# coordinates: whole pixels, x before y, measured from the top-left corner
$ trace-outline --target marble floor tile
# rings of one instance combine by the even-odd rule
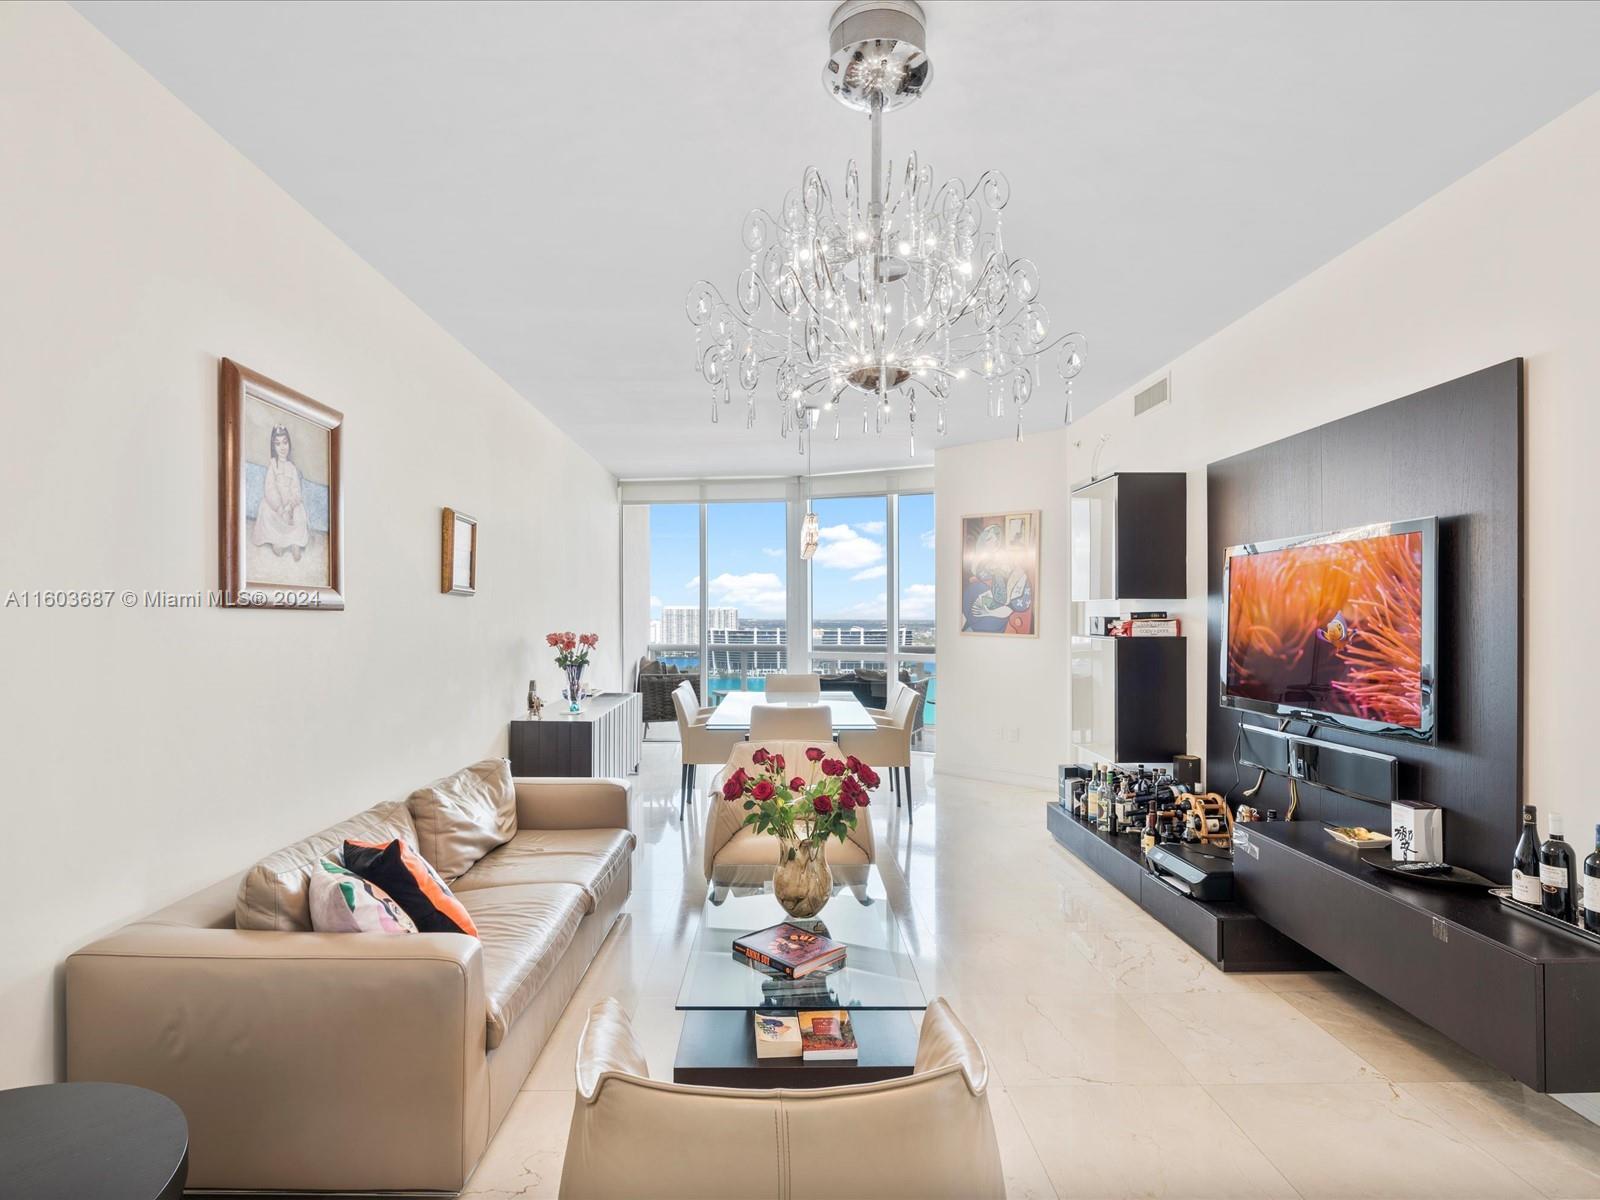
[[[1354,1196],[1388,1200],[1504,1200],[1529,1194],[1529,1185],[1401,1085],[1376,1082],[1351,1084],[1210,1086],[1205,1089],[1307,1200],[1348,1200]]]
[[[1226,974],[1149,917],[1142,927],[1132,924],[1125,928],[1092,925],[1070,930],[1067,940],[1123,993],[1235,992],[1262,990],[1263,986],[1255,975]]]
[[[1127,1002],[1201,1084],[1332,1083],[1382,1080],[1382,1075],[1370,1064],[1293,1007],[1280,995],[1264,992],[1243,991],[1232,993],[1155,994],[1126,997]]]
[[[1074,1083],[1140,1084],[1192,1084],[1196,1082],[1138,1014],[1120,996],[1044,995],[1006,996],[962,994],[951,1002],[982,1046],[1005,1087]]]
[[[1468,1080],[1507,1080],[1508,1076],[1368,989],[1349,981],[1347,988],[1279,993],[1288,1002],[1380,1071],[1386,1078],[1398,1082],[1438,1082]]]
[[[1008,1094],[991,1079],[988,1096],[1005,1174],[1006,1200],[1057,1200],[1057,1193]]]
[[[1551,1098],[1539,1094],[1512,1080],[1497,1082],[1408,1083],[1403,1089],[1423,1102],[1472,1143],[1521,1176],[1551,1200],[1586,1200],[1600,1196],[1600,1128]]]
[[[1092,1084],[1006,1089],[1059,1196],[1082,1200],[1173,1198],[1177,1200],[1244,1200],[1250,1198],[1293,1200],[1296,1190],[1199,1086],[1116,1086]]]
[[[524,1091],[518,1095],[488,1148],[459,1200],[543,1200],[557,1197],[573,1102],[571,1087],[562,1092]]]

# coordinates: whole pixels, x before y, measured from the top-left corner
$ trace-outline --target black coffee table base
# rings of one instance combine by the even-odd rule
[[[919,1035],[910,1013],[903,1011],[852,1010],[850,1018],[860,1048],[857,1061],[806,1062],[799,1058],[760,1059],[756,1058],[752,1018],[749,1010],[692,1010],[686,1014],[673,1073],[674,1082],[689,1085],[753,1089],[831,1087],[887,1080],[912,1075]]]

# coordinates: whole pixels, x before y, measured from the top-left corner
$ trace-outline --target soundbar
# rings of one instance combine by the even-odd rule
[[[1348,746],[1325,742],[1240,722],[1240,763],[1246,767],[1253,767],[1352,797],[1389,805],[1398,798],[1398,759],[1394,756]]]

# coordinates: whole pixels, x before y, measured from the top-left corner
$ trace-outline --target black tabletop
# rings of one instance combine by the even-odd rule
[[[0,1200],[179,1200],[187,1176],[188,1126],[179,1106],[157,1092],[129,1085],[109,1083],[68,1083],[0,1090]]]

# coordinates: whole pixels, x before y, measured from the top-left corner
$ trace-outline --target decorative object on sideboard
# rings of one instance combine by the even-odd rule
[[[1572,847],[1563,837],[1563,820],[1560,812],[1552,811],[1547,816],[1549,835],[1539,848],[1539,868],[1541,908],[1547,915],[1569,923],[1577,923],[1577,894],[1578,888],[1577,857]]]
[[[477,539],[477,521],[468,515],[447,507],[442,509],[441,564],[441,593],[472,596],[476,589]]]
[[[916,100],[931,80],[922,9],[912,0],[847,0],[830,19],[830,56],[823,69],[824,86],[842,105],[867,114],[871,152],[864,172],[849,164],[838,199],[817,169],[809,166],[776,215],[756,208],[743,219],[742,238],[750,263],[739,277],[734,304],[703,279],[686,295],[686,312],[695,329],[697,372],[710,387],[713,423],[739,387],[747,428],[756,421],[756,392],[771,365],[781,434],[809,442],[826,414],[837,438],[847,402],[866,432],[884,433],[900,418],[913,456],[919,414],[943,435],[949,396],[969,377],[983,382],[990,416],[1013,416],[1020,441],[1024,408],[1038,387],[1043,359],[1051,353],[1066,390],[1066,422],[1071,422],[1071,380],[1081,371],[1086,340],[1078,332],[1052,337],[1035,264],[1008,253],[1000,225],[1011,191],[1003,174],[984,171],[970,189],[958,179],[934,186],[932,171],[911,153],[900,171],[882,160],[883,116]]]
[[[341,481],[343,414],[225,358],[220,363],[219,424],[220,571],[223,606],[338,610],[344,608],[342,501]]]
[[[582,675],[589,662],[591,650],[597,645],[598,635],[594,633],[577,634],[568,632],[552,632],[546,635],[547,645],[557,650],[555,662],[565,673],[568,685],[565,692],[569,714],[582,712]]]
[[[1037,614],[1040,559],[1040,511],[963,516],[960,568],[961,634],[1037,637],[1038,633]]]
[[[742,805],[745,815],[741,823],[759,834],[771,834],[779,840],[779,855],[773,878],[774,894],[786,913],[799,918],[814,916],[831,896],[832,879],[825,855],[825,844],[831,836],[843,843],[858,825],[858,810],[870,805],[869,790],[882,782],[874,769],[853,756],[846,759],[833,758],[820,746],[808,747],[804,763],[789,764],[784,757],[759,746],[751,756],[756,775],[738,767],[722,784],[723,802]]]
[[[541,719],[544,702],[538,693],[537,681],[530,679],[528,686],[527,701],[527,714],[530,719]]]
[[[1441,861],[1444,855],[1444,843],[1442,826],[1443,812],[1438,806],[1422,802],[1395,800],[1391,805],[1391,856],[1396,862]]]

